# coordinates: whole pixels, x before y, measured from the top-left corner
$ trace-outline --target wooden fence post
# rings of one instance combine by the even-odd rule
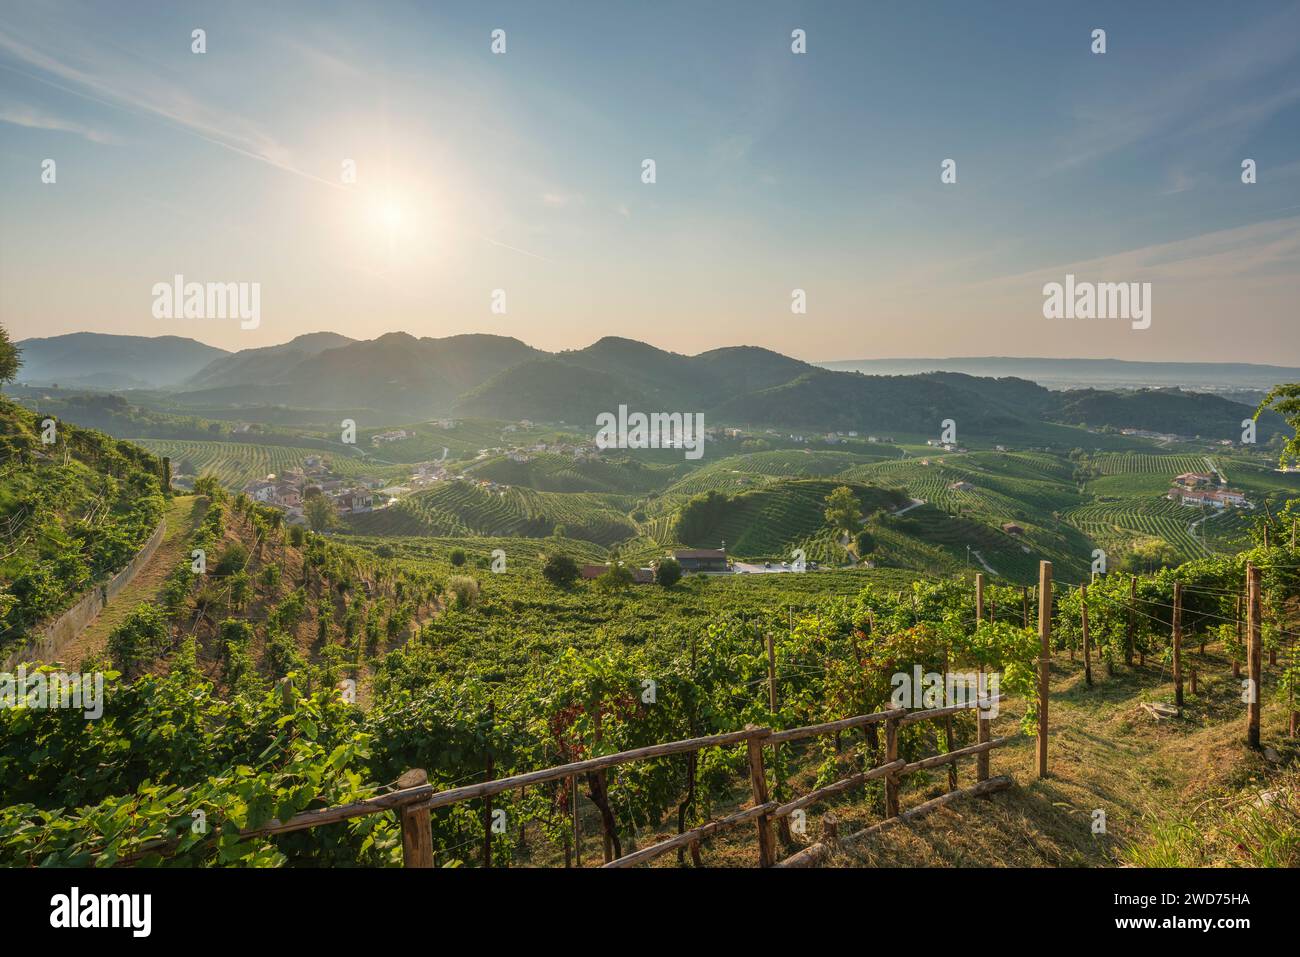
[[[896,772],[892,771],[885,776],[885,812],[887,818],[897,817],[899,813],[899,786],[900,780]],[[898,734],[899,727],[897,718],[888,718],[886,722],[886,763],[891,763],[898,760],[899,748]]]
[[[430,868],[434,867],[430,809],[417,806],[402,806],[400,816],[404,868]],[[395,785],[399,790],[428,784],[427,772],[421,769],[412,769],[401,775]]]
[[[769,710],[775,720],[778,708],[774,643],[773,635],[769,631],[766,635],[766,644],[768,673]],[[782,796],[784,784],[780,768],[779,749],[781,745],[775,745],[773,749],[774,777],[774,787],[778,800]],[[782,842],[789,844],[793,842],[788,816],[784,816],[778,820],[778,833]]]
[[[1253,748],[1260,748],[1261,685],[1262,673],[1260,569],[1252,564],[1247,566],[1247,605],[1248,625],[1247,629],[1248,643],[1247,661],[1249,689],[1248,712],[1248,743]]]
[[[1039,633],[1040,637],[1038,738],[1037,743],[1039,778],[1047,777],[1048,772],[1049,691],[1050,687],[1051,647],[1052,573],[1052,562],[1043,560],[1040,564],[1039,585]]]
[[[1173,678],[1175,685],[1175,702],[1180,711],[1184,703],[1182,664],[1181,660],[1182,642],[1182,582],[1174,582],[1172,626],[1172,658]]]
[[[771,735],[771,730],[750,725],[746,729],[754,732],[747,740],[748,757],[753,795],[755,806],[766,804],[769,800],[763,757],[764,739]],[[776,862],[775,845],[770,816],[762,813],[756,820],[759,845],[761,867],[770,867]]]
[[[1091,687],[1093,683],[1091,660],[1091,648],[1089,626],[1087,598],[1087,585],[1080,585],[1081,607],[1081,617],[1083,652],[1086,684]]]

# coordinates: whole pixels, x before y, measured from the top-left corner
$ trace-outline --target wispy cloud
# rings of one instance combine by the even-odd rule
[[[1236,142],[1283,110],[1300,101],[1300,84],[1294,83],[1294,74],[1275,85],[1272,75],[1300,59],[1300,7],[1292,7],[1268,20],[1256,20],[1232,36],[1218,37],[1197,51],[1188,51],[1185,68],[1165,74],[1147,88],[1127,89],[1118,97],[1119,85],[1101,80],[1087,88],[1086,99],[1073,105],[1071,129],[1059,142],[1059,169],[1070,169],[1149,141],[1190,137],[1210,147]]]
[[[11,70],[74,95],[132,113],[154,117],[214,145],[326,185],[343,188],[341,184],[315,176],[294,165],[292,152],[246,117],[218,108],[189,94],[172,79],[153,73],[124,58],[115,59],[94,48],[84,47],[74,55],[56,56],[22,39],[0,29],[0,52],[35,72],[28,72],[9,66]]]
[[[113,134],[94,128],[47,114],[30,107],[15,105],[0,105],[0,121],[27,128],[49,130],[76,134],[92,142],[102,144],[110,144],[120,142]]]
[[[1214,283],[1251,278],[1282,276],[1294,278],[1300,271],[1300,217],[1292,216],[1203,234],[1183,239],[1141,247],[1089,259],[1059,264],[1015,275],[999,277],[977,285],[1031,284],[1060,279],[1067,271],[1084,279],[1107,281],[1158,281],[1188,283]]]

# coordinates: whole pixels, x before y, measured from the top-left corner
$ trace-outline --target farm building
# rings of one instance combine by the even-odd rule
[[[683,571],[687,573],[696,572],[726,572],[728,569],[726,553],[725,549],[691,549],[677,550],[672,553],[672,557],[679,563]]]
[[[1187,472],[1179,475],[1174,478],[1174,484],[1188,488],[1197,488],[1203,486],[1210,485],[1215,483],[1215,476],[1209,473]]]
[[[973,491],[976,487],[972,484],[965,481],[958,481],[949,484],[948,489],[954,491]]]
[[[1001,526],[1003,531],[1009,535],[1020,536],[1024,534],[1024,529],[1016,523],[1008,522]]]

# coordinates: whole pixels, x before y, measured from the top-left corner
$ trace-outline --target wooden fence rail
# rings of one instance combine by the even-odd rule
[[[442,791],[435,790],[422,770],[410,770],[399,779],[396,791],[345,805],[302,812],[283,822],[274,820],[240,834],[247,838],[289,833],[387,811],[397,811],[402,829],[403,864],[407,867],[434,867],[430,811],[461,802],[484,799],[515,789],[567,779],[639,761],[697,752],[705,748],[747,744],[754,805],[604,863],[605,867],[623,868],[640,864],[750,822],[756,822],[761,867],[776,864],[776,844],[772,824],[827,798],[856,789],[873,780],[885,778],[887,818],[898,817],[898,790],[902,778],[911,773],[953,763],[965,757],[980,756],[1013,740],[1010,736],[986,741],[908,763],[897,756],[898,732],[902,727],[926,720],[947,719],[960,712],[980,708],[978,701],[965,704],[911,712],[896,709],[780,731],[754,725],[738,731],[658,744]],[[768,798],[763,749],[798,740],[881,723],[886,725],[886,762],[784,803]],[[987,781],[987,762],[977,764],[978,781]],[[1001,699],[996,697],[985,700],[984,707]]]

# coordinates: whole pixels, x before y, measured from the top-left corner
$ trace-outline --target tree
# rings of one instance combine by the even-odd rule
[[[864,529],[858,532],[855,543],[856,553],[859,559],[863,558],[872,551],[875,545],[874,540],[868,531]]]
[[[1292,436],[1285,440],[1279,459],[1281,464],[1285,466],[1300,458],[1300,383],[1275,385],[1265,396],[1254,414],[1255,421],[1267,409],[1281,415],[1292,431]]]
[[[1132,549],[1123,554],[1119,563],[1118,570],[1130,574],[1151,574],[1163,568],[1170,568],[1178,565],[1179,557],[1177,549],[1160,539],[1153,538],[1135,544]]]
[[[682,577],[682,570],[680,565],[674,558],[666,557],[658,562],[655,578],[657,583],[664,587],[670,587],[677,583]]]
[[[834,528],[852,533],[858,529],[862,521],[861,510],[853,490],[847,486],[840,486],[833,490],[826,498],[827,507],[824,512],[826,521]]]
[[[306,499],[304,506],[304,514],[313,531],[320,532],[331,528],[337,521],[333,504],[324,495],[317,495]]]
[[[20,349],[11,343],[7,330],[0,325],[0,385],[14,381],[22,364]]]
[[[576,561],[570,556],[560,553],[554,553],[546,557],[542,570],[543,577],[552,584],[558,587],[568,587],[577,579],[579,571]]]

